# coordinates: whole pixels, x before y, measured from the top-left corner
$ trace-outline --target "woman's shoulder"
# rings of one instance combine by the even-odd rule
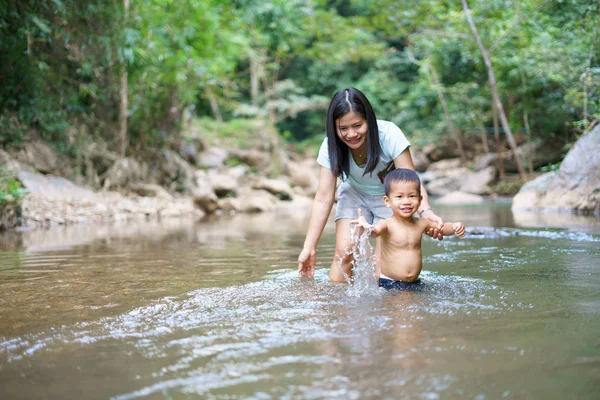
[[[393,133],[402,132],[400,128],[394,123],[390,121],[384,120],[377,120],[377,124],[379,133],[382,134],[387,135]]]

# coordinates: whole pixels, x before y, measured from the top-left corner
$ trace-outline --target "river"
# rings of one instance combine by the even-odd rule
[[[352,399],[375,398],[406,399],[545,399],[550,398],[597,399],[600,388],[600,218],[561,214],[513,213],[508,202],[468,207],[435,208],[448,221],[463,221],[467,227],[466,238],[447,238],[441,242],[425,238],[422,291],[377,291],[361,297],[349,296],[346,284],[330,284],[326,274],[334,247],[334,225],[329,222],[318,249],[318,264],[314,280],[299,280],[295,268],[308,222],[308,212],[248,215],[197,222],[182,220],[103,225],[81,225],[0,235],[0,398],[5,399],[171,399],[192,398],[221,399]]]

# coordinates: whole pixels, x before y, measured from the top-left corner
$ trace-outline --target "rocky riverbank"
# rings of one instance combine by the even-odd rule
[[[319,168],[313,155],[302,155],[289,151],[279,150],[275,151],[262,140],[243,149],[222,147],[199,139],[189,139],[141,157],[121,159],[96,143],[74,163],[65,162],[47,143],[40,140],[25,143],[21,149],[10,152],[0,150],[0,163],[5,170],[11,170],[28,192],[22,201],[18,210],[9,210],[23,228],[31,228],[71,224],[182,217],[200,219],[208,215],[223,215],[309,208],[316,190]],[[411,148],[415,165],[429,193],[439,203],[464,205],[482,202],[486,196],[507,195],[501,191],[507,180],[499,181],[499,162],[497,153],[474,154],[468,163],[462,163],[459,158],[448,158],[454,155],[451,146],[429,145],[421,149]],[[522,154],[529,154],[536,167],[561,157],[555,150],[553,155],[532,145],[521,147]],[[503,163],[509,177],[517,170],[508,153],[503,156]],[[512,189],[514,194],[520,185]],[[73,181],[64,177],[73,176]]]

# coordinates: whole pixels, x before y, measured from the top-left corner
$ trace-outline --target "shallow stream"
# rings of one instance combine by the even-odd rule
[[[493,203],[475,207],[437,208],[445,220],[465,222],[467,237],[424,241],[424,266],[422,291],[408,292],[378,290],[359,297],[348,295],[347,285],[329,283],[327,273],[334,247],[334,224],[329,222],[318,250],[318,265],[314,280],[300,280],[294,270],[307,226],[308,213],[245,215],[213,221],[195,222],[178,220],[117,225],[84,225],[41,231],[0,235],[0,399],[129,399],[144,398],[269,399],[273,398],[344,399],[384,398],[397,399],[545,399],[549,398],[598,399],[600,392],[600,219],[560,214],[512,213],[508,203]]]

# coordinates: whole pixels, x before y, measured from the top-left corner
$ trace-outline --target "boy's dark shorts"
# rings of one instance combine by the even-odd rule
[[[398,290],[419,291],[423,291],[425,288],[425,284],[424,286],[419,278],[413,282],[406,282],[389,279],[380,277],[379,280],[379,287],[389,290],[393,289]]]

